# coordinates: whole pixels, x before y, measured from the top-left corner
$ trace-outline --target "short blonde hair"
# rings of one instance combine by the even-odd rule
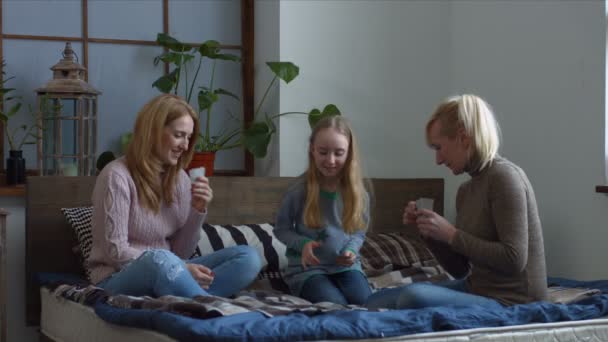
[[[436,121],[441,122],[441,134],[453,139],[461,128],[472,139],[473,143],[471,153],[476,156],[479,170],[484,168],[491,163],[496,156],[500,145],[500,127],[489,104],[484,100],[478,96],[469,94],[450,97],[440,103],[431,116],[426,126],[426,132],[427,144],[429,141],[429,132],[432,124]]]
[[[168,204],[173,203],[173,199],[178,173],[190,163],[194,150],[195,141],[199,131],[199,122],[197,113],[183,98],[172,94],[161,94],[145,104],[138,114],[136,120],[131,142],[129,144],[126,155],[127,166],[137,188],[139,199],[143,206],[155,212],[159,212],[160,208],[161,198]],[[164,170],[156,151],[162,143],[164,128],[173,121],[187,114],[191,117],[194,123],[193,135],[188,146],[188,150],[180,156],[177,165],[173,165]],[[161,182],[159,182],[159,174],[164,171],[164,175]]]

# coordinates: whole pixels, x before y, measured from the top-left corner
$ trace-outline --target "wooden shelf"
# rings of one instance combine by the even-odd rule
[[[15,185],[6,185],[6,178],[4,174],[0,174],[0,197],[10,197],[8,196],[24,197],[26,193],[26,188],[25,184]],[[214,175],[221,176],[245,176],[247,171],[239,170],[219,170],[215,172],[214,171]],[[36,174],[35,171],[28,170],[28,174],[32,175]]]
[[[18,196],[22,197],[25,196],[25,185],[19,185],[11,186],[2,184],[1,186],[0,184],[0,197],[13,196]]]
[[[596,186],[596,192],[601,193],[608,193],[608,185],[600,185]]]

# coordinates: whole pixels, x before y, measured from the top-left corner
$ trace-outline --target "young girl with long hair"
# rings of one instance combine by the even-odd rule
[[[310,137],[308,157],[309,161],[308,169],[288,191],[283,199],[276,222],[275,235],[286,244],[289,263],[285,279],[292,293],[313,302],[327,301],[342,304],[363,304],[371,293],[367,280],[362,271],[358,254],[364,240],[369,221],[369,196],[366,190],[362,176],[358,147],[351,126],[343,116],[332,116],[321,120],[316,124]]]

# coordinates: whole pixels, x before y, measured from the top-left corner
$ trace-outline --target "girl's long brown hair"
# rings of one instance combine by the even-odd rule
[[[168,204],[173,203],[178,174],[181,170],[189,164],[193,154],[194,143],[199,130],[199,123],[197,114],[191,106],[181,97],[170,94],[163,94],[154,98],[144,105],[137,116],[132,139],[128,147],[126,155],[126,162],[138,192],[138,198],[142,206],[147,208],[156,213],[160,211],[161,199]],[[194,121],[193,137],[188,146],[188,150],[181,155],[176,165],[164,167],[156,152],[162,143],[163,131],[166,125],[185,115],[189,115]]]
[[[306,175],[306,198],[303,216],[305,225],[310,228],[317,229],[323,226],[319,204],[319,193],[320,189],[319,180],[322,176],[315,165],[311,149],[317,135],[321,130],[328,129],[332,129],[346,137],[349,142],[348,155],[340,179],[339,189],[343,200],[344,206],[342,216],[342,225],[345,232],[351,234],[358,230],[366,229],[366,223],[364,217],[366,194],[361,168],[359,151],[356,140],[349,122],[342,116],[337,115],[320,120],[315,126],[311,134],[309,141],[309,163]]]

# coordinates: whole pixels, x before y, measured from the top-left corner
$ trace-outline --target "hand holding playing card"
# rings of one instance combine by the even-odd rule
[[[197,178],[206,176],[205,175],[205,167],[197,167],[199,168],[194,168],[189,170],[189,175],[192,182],[195,182]]]
[[[416,205],[416,209],[419,211],[423,209],[425,209],[433,211],[433,207],[434,201],[432,198],[420,198],[415,201]]]
[[[211,201],[213,197],[213,193],[211,187],[210,187],[208,178],[205,177],[205,167],[190,169],[189,173],[192,184],[191,185],[191,194],[192,198],[191,203],[194,208],[200,212],[204,212]]]

